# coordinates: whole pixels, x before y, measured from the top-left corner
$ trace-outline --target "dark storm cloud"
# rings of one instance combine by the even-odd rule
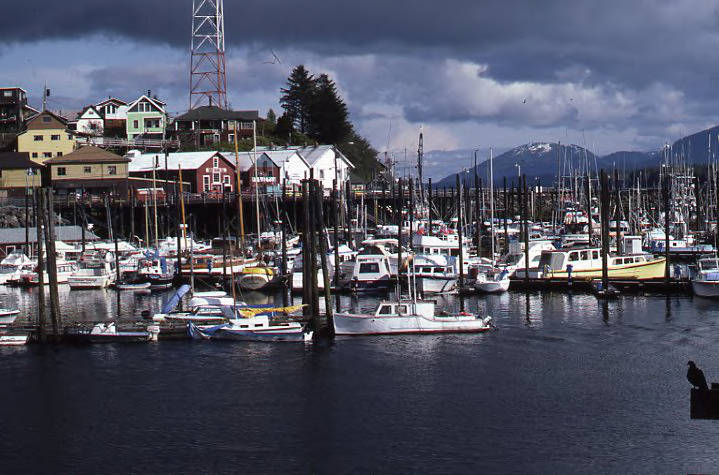
[[[600,82],[608,80],[637,87],[651,78],[660,76],[673,84],[695,88],[704,93],[716,86],[719,75],[713,66],[719,58],[717,39],[717,9],[711,2],[675,0],[576,0],[457,0],[439,3],[434,0],[365,0],[361,2],[329,0],[225,0],[227,40],[230,44],[258,44],[275,48],[302,48],[322,54],[345,54],[359,52],[397,53],[418,56],[444,56],[487,63],[492,76],[500,80],[556,81],[558,72],[579,66],[589,68],[592,74],[585,80]],[[3,5],[3,16],[19,20],[5,23],[1,41],[28,41],[51,38],[72,38],[91,33],[116,34],[139,41],[161,42],[183,48],[189,44],[190,0],[126,0],[122,2],[90,0],[29,0]]]

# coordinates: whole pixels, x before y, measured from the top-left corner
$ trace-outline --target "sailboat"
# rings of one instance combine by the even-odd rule
[[[490,167],[490,177],[489,181],[490,187],[490,218],[491,240],[491,254],[492,270],[478,274],[475,284],[475,289],[481,292],[488,293],[498,293],[507,291],[509,287],[510,283],[509,273],[506,269],[501,271],[494,268],[496,263],[495,258],[495,227],[494,212],[493,153],[493,149],[490,147],[490,157],[489,161]]]

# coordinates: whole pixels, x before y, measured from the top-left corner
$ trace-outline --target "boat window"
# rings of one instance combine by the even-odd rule
[[[593,250],[592,253],[592,259],[598,259],[599,257],[599,252],[597,250]]]
[[[247,328],[250,326],[248,325],[240,325],[240,328]]]
[[[264,325],[262,324],[255,324],[255,327],[261,327]]]
[[[397,314],[400,315],[405,315],[408,313],[407,309],[407,305],[398,305],[397,308]]]
[[[387,315],[392,313],[391,306],[389,305],[382,305],[380,308],[378,313],[381,315]]]
[[[634,258],[625,258],[625,262],[626,264],[630,264],[635,262]]]
[[[423,273],[430,273],[432,272],[432,268],[430,267],[423,267],[422,270]]]
[[[359,272],[360,274],[365,273],[379,273],[379,264],[377,263],[361,263],[360,265]]]
[[[570,254],[569,261],[574,261],[578,260],[579,256],[579,253],[577,252],[571,252]]]
[[[581,260],[587,260],[589,257],[589,251],[581,251]]]

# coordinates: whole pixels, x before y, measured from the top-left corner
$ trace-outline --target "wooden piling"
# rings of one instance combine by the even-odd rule
[[[46,194],[45,204],[47,209],[44,209],[42,213],[45,228],[47,262],[48,263],[47,270],[49,283],[50,303],[50,312],[55,340],[61,339],[62,319],[60,309],[58,291],[56,254],[55,239],[55,218],[53,198],[53,193],[51,187],[44,190]]]
[[[331,294],[330,296],[330,280],[327,256],[328,253],[326,235],[324,231],[323,200],[324,191],[319,181],[314,181],[315,224],[318,236],[319,251],[323,277],[325,309],[325,318],[320,318],[319,311],[319,307],[317,312],[320,325],[320,336],[325,335],[330,336],[334,335]],[[317,326],[314,331],[318,331]]]
[[[36,237],[38,284],[38,317],[39,337],[41,342],[47,341],[46,326],[46,312],[45,289],[44,280],[45,266],[43,252],[43,220],[39,218],[44,206],[44,191],[38,187],[35,191],[35,201],[36,207],[35,211],[36,227]]]

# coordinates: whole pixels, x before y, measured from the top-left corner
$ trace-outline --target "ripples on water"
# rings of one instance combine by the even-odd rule
[[[719,422],[689,420],[689,391],[685,376],[687,359],[695,359],[710,380],[719,380],[717,309],[715,302],[689,297],[627,296],[605,303],[583,294],[513,293],[465,300],[467,310],[493,315],[499,330],[487,334],[351,338],[320,345],[215,343],[180,341],[154,344],[0,348],[3,425],[0,434],[3,473],[225,473],[464,472],[587,472],[612,473],[716,472],[719,468],[716,446]],[[60,298],[66,317],[81,321],[134,318],[142,309],[158,310],[169,294],[138,296],[101,291],[61,291]],[[0,306],[17,306],[32,316],[36,310],[36,290],[0,289]],[[344,301],[343,306],[372,310],[377,300]],[[278,296],[243,295],[249,303],[280,302]],[[456,298],[440,297],[437,302],[449,309],[459,308]]]

